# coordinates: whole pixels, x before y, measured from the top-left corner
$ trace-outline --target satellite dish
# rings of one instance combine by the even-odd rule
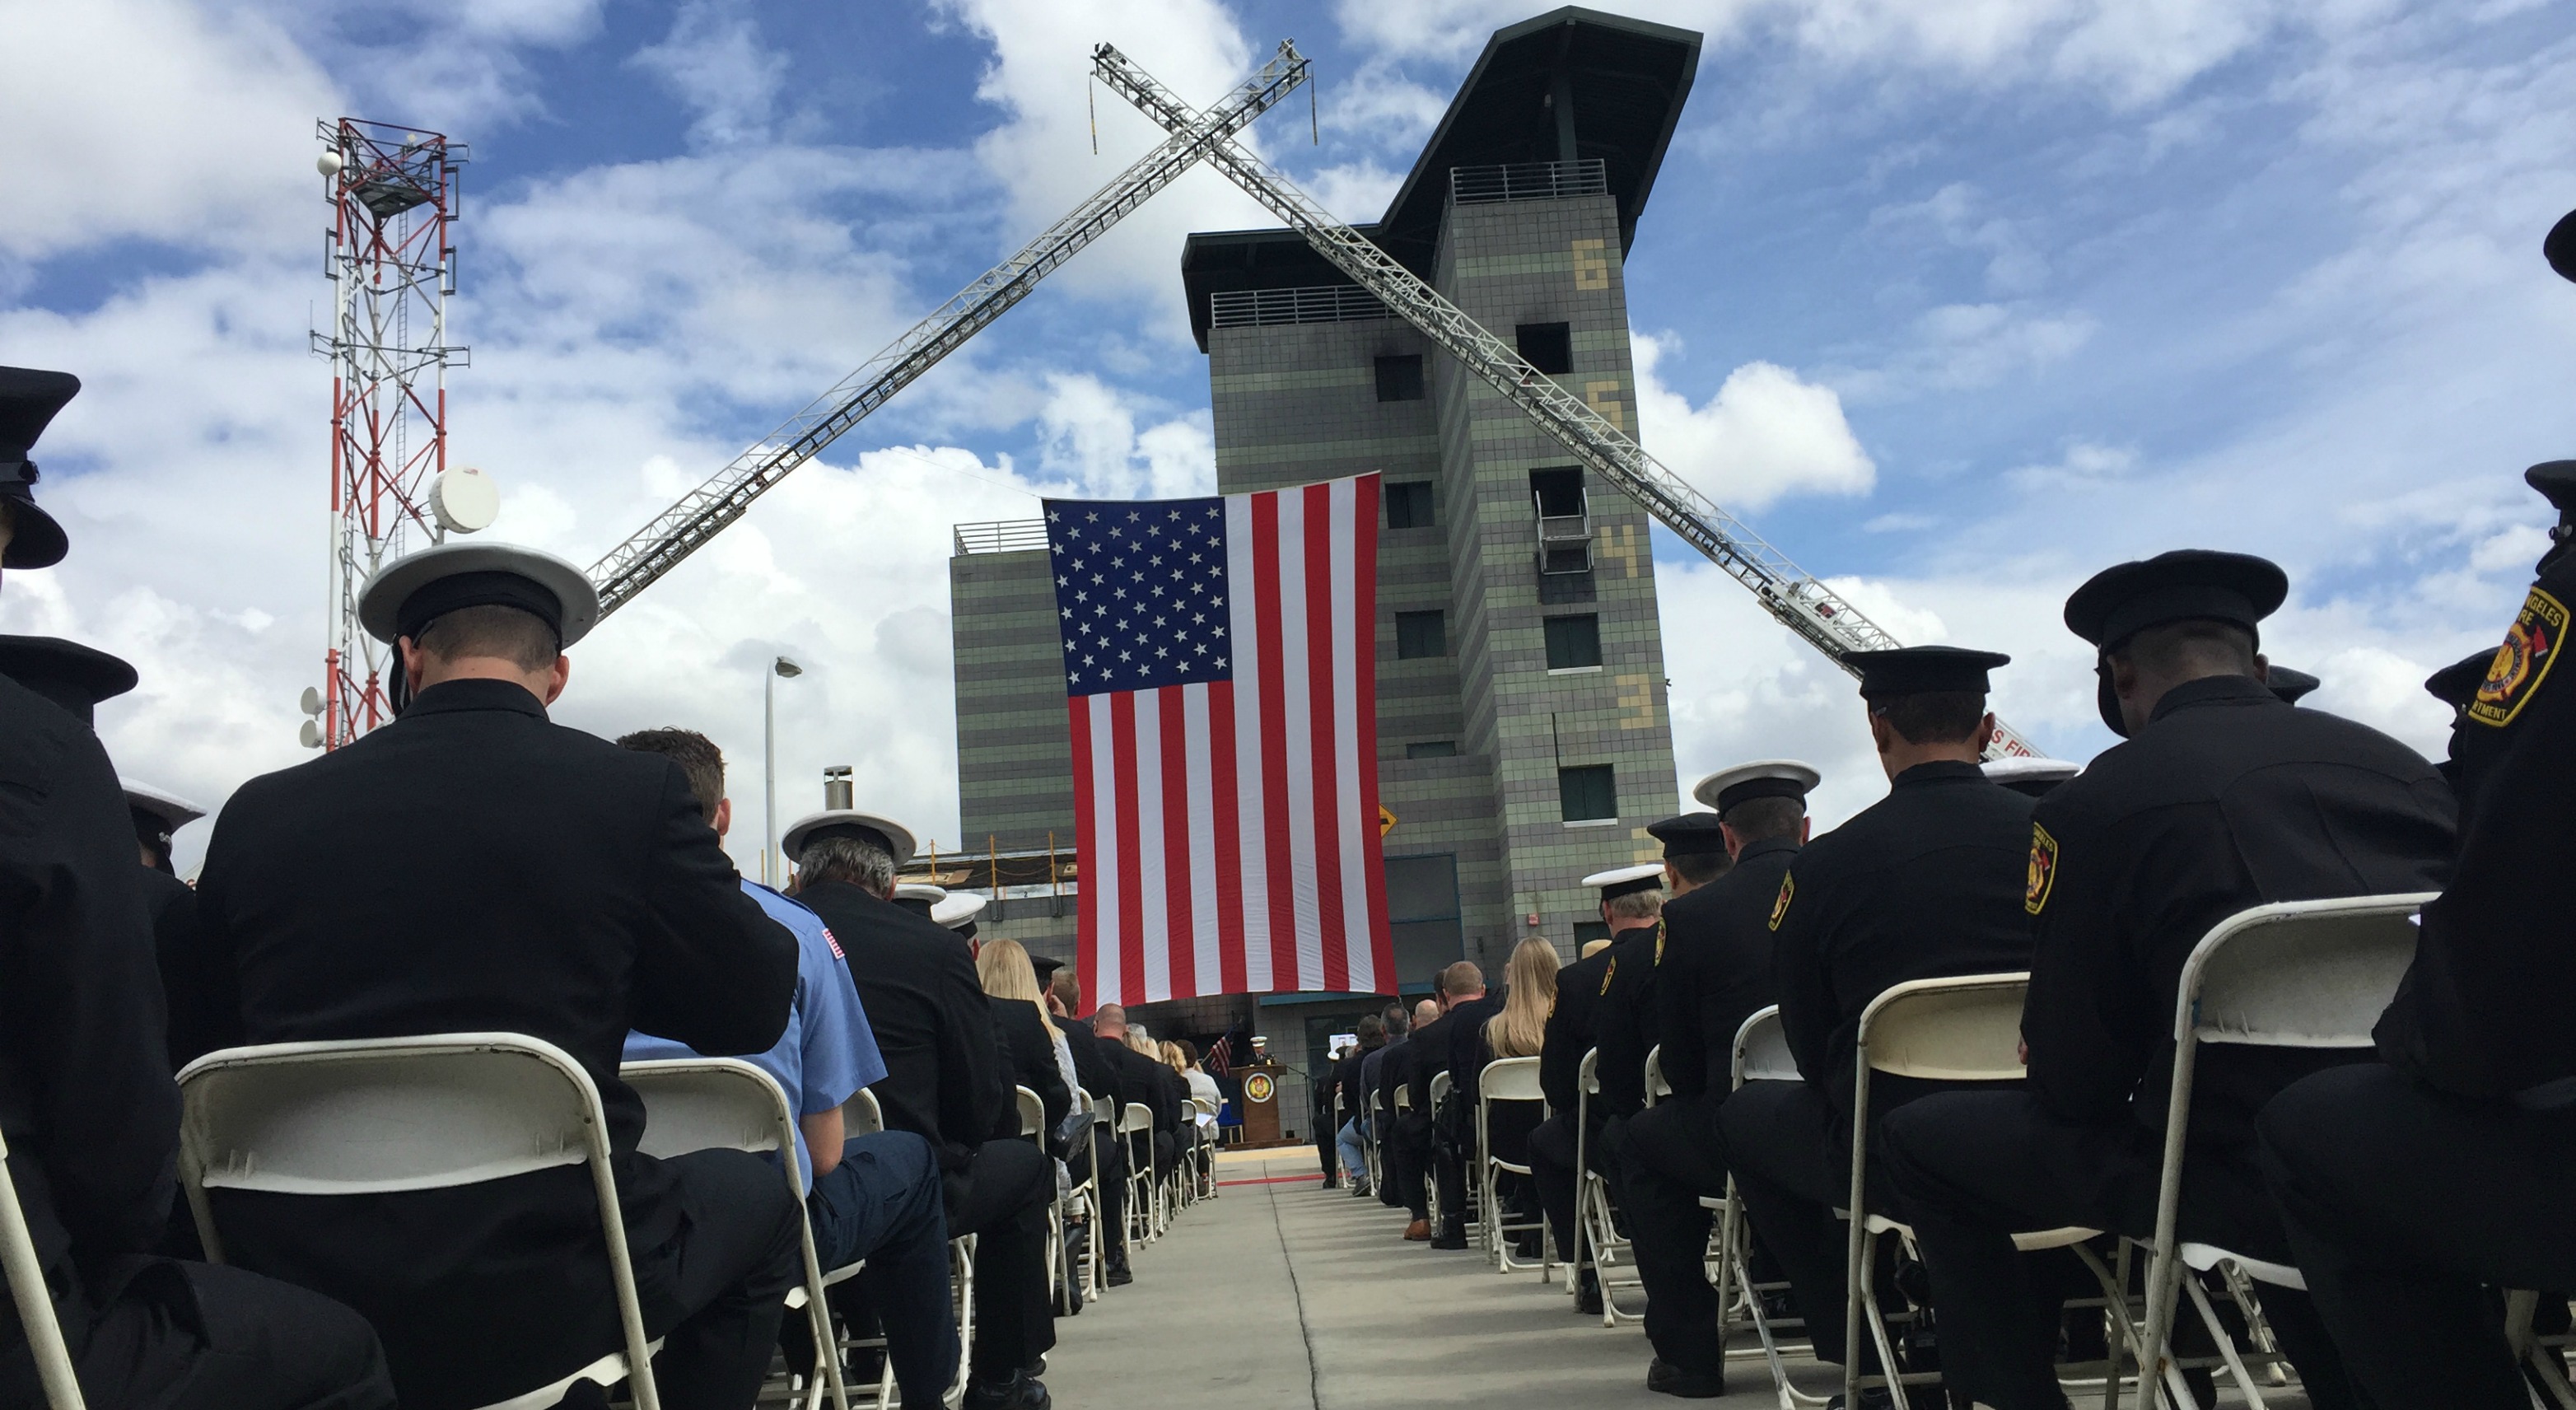
[[[306,748],[319,748],[323,742],[321,729],[317,720],[308,717],[300,723],[298,734],[299,743]]]
[[[441,473],[432,483],[428,499],[434,518],[442,529],[455,533],[471,533],[489,527],[497,516],[499,501],[497,486],[492,477],[475,467],[456,467]]]
[[[323,698],[317,688],[308,685],[304,690],[300,699],[300,707],[303,714],[309,717],[321,715],[324,704]]]
[[[336,176],[344,167],[344,160],[337,149],[327,149],[317,158],[316,165],[317,171],[324,177]]]

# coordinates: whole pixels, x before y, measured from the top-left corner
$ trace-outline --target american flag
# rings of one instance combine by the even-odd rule
[[[1382,992],[1394,984],[1379,836],[1374,701],[1376,539],[1380,478],[1372,475],[1277,491],[1169,501],[1046,501],[1068,695],[1080,858],[1078,973],[1098,1002],[1138,1003],[1201,995],[1305,991]]]

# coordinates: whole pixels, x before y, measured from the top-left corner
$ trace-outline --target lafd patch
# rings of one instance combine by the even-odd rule
[[[1768,922],[1768,929],[1777,932],[1794,897],[1794,875],[1785,875]]]
[[[1658,968],[1663,957],[1666,940],[1666,932],[1664,920],[1659,916],[1657,922],[1657,933],[1655,943],[1655,964]]]
[[[2027,875],[2025,909],[2029,914],[2038,915],[2043,909],[2051,892],[2059,854],[2059,844],[2044,828],[2034,823]]]
[[[2568,623],[2568,609],[2548,593],[2534,587],[2510,628],[2477,692],[2464,711],[2470,720],[2500,728],[2510,723],[2541,685],[2555,659]]]
[[[1615,976],[1616,960],[1614,955],[1605,967],[1604,973],[1599,992],[1604,997],[1608,992]]]

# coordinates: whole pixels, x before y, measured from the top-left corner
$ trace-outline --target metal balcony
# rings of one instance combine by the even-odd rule
[[[1591,571],[1590,545],[1593,537],[1588,505],[1588,491],[1580,492],[1577,513],[1549,515],[1543,496],[1533,491],[1534,518],[1536,522],[1538,571],[1543,575],[1573,575]]]
[[[1274,289],[1222,290],[1211,294],[1211,326],[1218,328],[1331,322],[1383,320],[1392,316],[1380,299],[1358,286],[1340,285]]]
[[[1012,551],[1045,550],[1048,546],[1045,521],[1041,519],[990,521],[954,525],[954,556]]]
[[[1450,202],[1454,205],[1608,195],[1605,162],[1598,158],[1566,162],[1543,162],[1457,167],[1451,169]]]

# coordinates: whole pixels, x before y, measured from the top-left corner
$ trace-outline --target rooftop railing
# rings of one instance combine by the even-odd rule
[[[973,554],[1047,549],[1048,545],[1045,521],[1038,519],[958,524],[954,526],[955,557]]]
[[[1450,196],[1452,204],[1470,204],[1505,201],[1555,199],[1608,194],[1604,160],[1596,158],[1566,162],[1544,162],[1452,167]]]

